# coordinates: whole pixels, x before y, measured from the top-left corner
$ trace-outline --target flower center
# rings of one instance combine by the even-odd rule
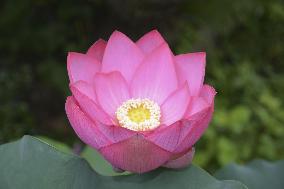
[[[128,114],[127,115],[131,121],[138,123],[144,122],[145,120],[149,120],[151,115],[149,109],[146,108],[141,105],[135,108],[132,108],[128,110]]]
[[[139,99],[131,99],[124,102],[122,104],[117,110],[116,112],[116,116],[120,125],[120,126],[136,131],[144,131],[153,129],[159,126],[160,124],[160,108],[158,104],[146,98],[144,99],[137,98]]]

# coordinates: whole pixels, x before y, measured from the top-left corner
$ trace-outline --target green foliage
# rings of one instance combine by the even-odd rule
[[[216,172],[215,177],[216,175],[216,178],[229,180],[234,179],[232,180],[237,180],[245,184],[250,189],[265,189],[269,188],[278,189],[282,189],[284,185],[284,173],[283,169],[284,165],[284,161],[278,161],[273,163],[261,160],[255,160],[244,166],[237,165],[235,164],[231,164],[227,166]]]
[[[88,146],[86,146],[81,150],[80,155],[83,158],[87,160],[90,165],[98,174],[106,176],[111,176],[124,175],[129,174],[128,172],[118,173],[114,171],[112,165],[107,162],[96,150]],[[37,136],[36,138],[52,146],[58,150],[65,153],[73,155],[73,150],[68,146],[64,143],[58,141],[42,136]]]
[[[68,154],[73,154],[72,149],[64,143],[60,142],[44,136],[37,136],[36,139],[40,140],[40,141],[45,143],[57,149],[61,152]]]
[[[181,0],[177,1],[169,0],[127,0],[123,2],[123,12],[119,1],[99,0],[82,1],[56,0],[2,0],[0,11],[0,82],[1,86],[0,97],[0,144],[20,137],[25,134],[44,135],[60,140],[72,146],[78,139],[68,124],[64,110],[65,97],[69,94],[66,67],[66,57],[68,51],[84,52],[94,41],[101,37],[106,39],[113,30],[118,29],[136,39],[144,33],[154,28],[158,29],[166,38],[175,52],[180,53],[191,51],[207,51],[206,82],[214,86],[217,91],[215,112],[213,120],[205,134],[197,144],[195,162],[206,169],[213,170],[220,166],[233,161],[246,162],[257,157],[273,160],[284,158],[284,109],[283,105],[284,93],[284,77],[283,73],[284,47],[283,39],[284,33],[284,5],[282,0],[249,0],[229,1],[223,0],[211,1]]]
[[[100,175],[91,169],[88,163],[83,159],[75,155],[67,154],[58,151],[53,147],[42,142],[33,137],[25,136],[19,141],[0,146],[0,165],[1,169],[0,176],[0,188],[7,188],[20,189],[24,188],[34,189],[38,188],[47,189],[53,188],[54,189],[87,189],[92,188],[103,189],[120,188],[129,189],[138,188],[168,189],[177,188],[181,189],[185,188],[206,189],[217,189],[221,188],[232,189],[247,189],[244,185],[236,181],[226,181],[218,180],[211,176],[203,170],[193,165],[185,169],[181,170],[158,169],[147,174],[110,177]]]
[[[126,175],[130,173],[128,172],[126,172],[118,173],[114,171],[112,165],[105,160],[99,153],[99,152],[88,146],[83,150],[82,154],[81,152],[81,157],[85,158],[89,163],[94,170],[101,175],[108,176]]]
[[[283,40],[284,32],[283,18],[284,10],[284,5],[282,1],[256,1],[258,0],[228,2],[224,0],[219,1],[201,2],[189,1],[184,9],[189,13],[188,23],[182,25],[184,35],[180,37],[177,47],[178,52],[183,53],[189,51],[207,51],[207,70],[206,81],[215,87],[217,91],[214,118],[205,135],[198,144],[195,163],[213,170],[232,161],[243,162],[259,157],[271,160],[284,158],[283,148],[284,144],[284,106],[283,102],[284,96],[283,74],[284,46]]]

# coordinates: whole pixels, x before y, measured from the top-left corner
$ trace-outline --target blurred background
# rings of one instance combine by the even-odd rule
[[[56,0],[2,0],[0,8],[0,144],[15,140],[25,134],[36,135],[43,135],[65,143],[72,147],[80,142],[69,125],[64,108],[65,99],[69,94],[66,66],[67,51],[85,52],[91,44],[99,38],[108,39],[109,35],[116,29],[126,34],[135,40],[145,33],[156,28],[162,33],[175,53],[183,53],[197,51],[207,51],[206,82],[214,86],[218,92],[216,99],[214,118],[205,134],[198,143],[195,163],[208,170],[213,170],[232,161],[243,163],[255,158],[262,158],[270,160],[275,160],[284,158],[284,43],[284,4],[282,0],[240,0],[236,1],[218,0],[124,0],[88,0],[84,1]]]

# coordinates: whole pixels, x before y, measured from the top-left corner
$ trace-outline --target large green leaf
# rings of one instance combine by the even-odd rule
[[[231,179],[238,180],[245,184],[250,189],[269,189],[267,188],[276,189],[283,189],[284,187],[284,160],[273,163],[262,160],[255,160],[250,163],[244,166],[237,165],[235,164],[231,164],[216,172],[215,176],[220,179]]]
[[[66,144],[55,140],[44,136],[36,136],[36,138],[44,142],[44,143],[48,143],[47,144],[52,146],[58,150],[65,153],[69,154],[73,154],[72,149],[67,145]]]
[[[95,171],[101,175],[107,176],[111,176],[124,175],[129,174],[129,172],[118,173],[114,171],[112,165],[107,162],[96,150],[88,146],[87,145],[81,153],[80,156],[87,160],[88,162]],[[73,154],[72,150],[70,147],[63,143],[49,138],[44,136],[36,136],[36,138],[54,147],[58,150],[65,153],[72,154]]]
[[[236,181],[221,181],[216,179],[201,169],[193,165],[185,169],[177,171],[178,170],[159,169],[146,174],[110,177],[102,176],[96,173],[84,159],[78,156],[64,153],[58,151],[52,146],[48,145],[33,137],[29,136],[25,136],[21,140],[0,146],[0,189],[21,189],[25,188],[30,189],[87,189],[95,188],[100,189],[108,188],[107,189],[117,188],[130,189],[143,188],[168,189],[173,188],[186,189],[218,189],[222,188],[231,189],[246,189],[244,185]]]
[[[109,176],[126,175],[130,173],[128,172],[118,173],[114,171],[112,165],[105,160],[100,154],[99,152],[98,152],[94,149],[88,146],[83,150],[83,151],[81,155],[84,159],[85,158],[94,170],[101,175],[105,176]]]

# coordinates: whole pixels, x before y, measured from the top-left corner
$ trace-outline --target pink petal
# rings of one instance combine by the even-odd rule
[[[208,117],[208,115],[211,111],[213,107],[210,107],[195,115],[195,119],[193,120],[182,120],[173,124],[169,126],[163,126],[163,125],[159,127],[151,133],[147,134],[147,139],[155,144],[168,151],[174,153],[180,153],[185,151],[193,145],[201,135],[207,127],[209,122],[211,118]],[[187,140],[187,143],[183,141]],[[207,120],[208,122],[205,121]],[[185,144],[187,145],[182,145]]]
[[[198,113],[199,112],[203,111],[203,110],[208,108],[210,106],[207,102],[203,97],[193,97],[191,103],[188,108],[186,114],[185,118],[186,117],[189,118],[194,115]]]
[[[162,36],[161,35],[157,30],[152,30],[140,38],[136,43],[139,48],[146,54],[148,54],[150,53],[155,49],[161,45],[161,44],[166,43]]]
[[[188,146],[192,146],[201,136],[208,126],[209,122],[211,121],[212,115],[214,111],[214,98],[216,94],[216,92],[214,88],[208,85],[204,85],[201,90],[199,99],[203,98],[203,103],[206,103],[206,106],[203,106],[203,108],[199,108],[198,111],[192,111],[195,112],[191,114],[187,119],[183,121],[183,130],[180,137],[182,142],[180,142],[179,147],[175,150],[180,151],[182,151],[188,147]]]
[[[204,98],[207,102],[207,103],[211,105],[214,101],[214,98],[217,93],[216,92],[214,88],[209,85],[205,85],[207,84],[203,85],[202,90],[201,88],[200,96]]]
[[[157,168],[165,163],[171,157],[171,153],[164,150],[144,139],[141,135],[137,134],[137,135],[127,140],[117,143],[110,145],[99,150],[107,160],[115,167],[125,170],[137,173],[143,173]]]
[[[116,31],[111,35],[111,36],[107,44],[104,55],[102,65],[102,72],[106,72],[117,71],[121,72],[122,74],[128,82],[130,81],[132,77],[134,72],[139,65],[142,60],[144,56],[141,50],[126,36],[120,32]]]
[[[189,125],[185,126],[184,129],[185,127],[184,131],[181,132],[180,141],[176,149],[175,148],[175,152],[182,152],[194,145],[196,142],[202,135],[208,126],[208,125],[211,120],[214,109],[213,104],[209,109],[208,107],[206,114],[199,114],[200,117],[193,121],[188,121]]]
[[[103,57],[107,42],[101,39],[100,39],[94,43],[88,50],[86,54],[89,56],[93,57],[94,58],[100,62],[102,62]]]
[[[100,132],[96,126],[95,122],[91,121],[81,110],[76,104],[75,99],[71,96],[67,98],[65,106],[66,112],[71,125],[76,133],[83,142],[91,146],[96,149],[100,149],[100,148],[111,144],[111,142],[101,133]]]
[[[177,158],[171,160],[167,162],[162,166],[164,167],[177,169],[181,168],[184,168],[189,165],[192,161],[195,151],[194,148],[191,148],[189,151]]]
[[[137,98],[148,98],[160,104],[177,88],[177,81],[176,74],[172,58],[172,54],[167,44],[163,44],[152,52],[151,54],[146,57],[135,73],[133,80],[131,84],[132,95]]]
[[[201,88],[203,84],[205,71],[206,57],[206,53],[200,52],[202,53],[191,53],[179,55],[175,57],[175,60],[178,78],[179,79],[179,83],[182,84],[186,81],[187,81],[190,89],[190,94],[193,96],[198,96],[200,89]]]
[[[120,105],[125,101],[130,99],[129,91],[126,80],[123,77],[119,72],[113,72],[106,74],[100,73],[96,74],[95,79],[95,89],[97,96],[97,98],[98,102],[105,111],[113,118],[115,118],[115,112]]]
[[[180,139],[180,133],[182,129],[181,128],[182,126],[180,122],[176,122],[175,124],[168,126],[163,125],[153,131],[152,133],[148,134],[146,139],[149,141],[150,141],[163,149],[173,153],[178,144]]]
[[[71,90],[75,88],[82,94],[83,94],[95,102],[96,102],[96,95],[94,89],[91,84],[88,83],[84,81],[80,80],[81,81],[78,81],[70,85]]]
[[[102,108],[97,105],[94,91],[93,87],[89,84],[83,81],[78,81],[70,86],[72,93],[75,98],[84,112],[94,121],[96,121],[96,120],[102,123],[109,125],[111,125],[114,121],[111,120],[110,116],[107,115]]]
[[[209,108],[213,104],[215,95],[216,95],[216,92],[214,88],[208,85],[203,85],[205,86],[202,86],[199,97],[194,97],[189,106],[187,111],[186,116],[188,119],[192,119],[197,114]]]
[[[95,59],[87,55],[79,53],[71,52],[68,54],[67,61],[67,66],[70,83],[73,83],[80,80],[85,81],[89,83],[91,83],[95,74],[95,73],[99,71],[101,66],[99,62]]]
[[[130,138],[137,134],[136,133],[136,132],[130,130],[117,125],[110,125],[106,126],[102,124],[97,124],[97,125],[102,133],[112,142],[114,143],[118,143],[119,142]]]
[[[181,119],[182,119],[183,116],[188,106],[189,100],[190,100],[190,96],[188,86],[186,82],[182,87],[178,89],[170,95],[162,105],[161,108],[162,117],[161,118],[161,124],[170,125]]]

